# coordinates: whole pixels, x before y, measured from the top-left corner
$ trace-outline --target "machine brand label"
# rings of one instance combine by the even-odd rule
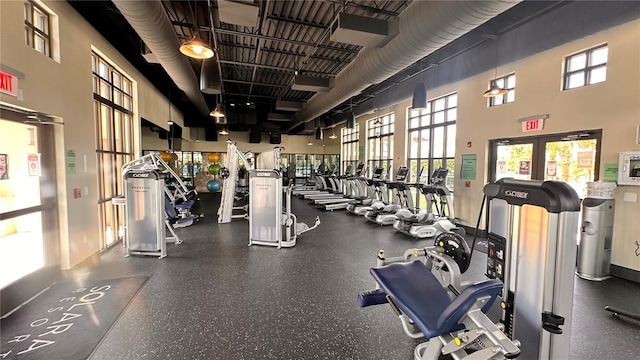
[[[263,177],[270,177],[271,175],[271,173],[267,172],[260,172],[256,173],[256,176]]]
[[[129,176],[134,177],[149,177],[149,173],[133,173]]]
[[[514,197],[523,199],[527,199],[529,194],[529,193],[521,191],[508,190],[504,190],[504,195]]]

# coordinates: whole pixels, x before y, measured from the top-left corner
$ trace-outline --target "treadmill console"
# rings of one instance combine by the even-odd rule
[[[398,182],[405,182],[407,178],[409,171],[410,170],[406,167],[400,167],[397,172],[395,181]]]
[[[448,169],[444,168],[437,168],[432,175],[431,180],[431,184],[434,185],[439,185],[444,184],[446,179],[448,175]]]

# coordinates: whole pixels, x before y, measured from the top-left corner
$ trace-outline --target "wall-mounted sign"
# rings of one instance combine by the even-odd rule
[[[530,161],[519,161],[519,174],[522,175],[530,175]]]
[[[522,132],[526,132],[537,131],[542,130],[544,125],[544,119],[533,119],[535,120],[531,120],[523,121],[521,124],[522,128]]]
[[[66,173],[70,175],[75,175],[77,170],[76,158],[76,154],[75,150],[71,150],[67,149],[65,151],[65,157]]]
[[[0,93],[4,93],[18,98],[18,78],[13,75],[3,71],[0,71]]]
[[[592,169],[594,165],[594,161],[595,151],[591,150],[581,150],[577,152],[577,166],[575,166],[579,169]]]
[[[548,161],[547,164],[546,175],[549,177],[556,177],[557,175],[557,161]]]
[[[521,124],[522,132],[528,132],[539,131],[544,128],[544,120],[549,118],[549,114],[545,114],[541,115],[536,115],[523,118],[518,120]]]
[[[495,171],[499,174],[503,174],[507,172],[507,166],[506,161],[502,160],[499,160],[497,163],[497,171]]]
[[[463,154],[462,156],[461,175],[461,179],[470,180],[475,180],[476,178],[477,158],[477,154]]]
[[[33,154],[27,154],[27,158],[28,172],[29,176],[40,176],[40,154],[35,153]]]

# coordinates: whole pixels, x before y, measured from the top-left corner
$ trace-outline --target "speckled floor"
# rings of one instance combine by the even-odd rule
[[[373,287],[373,281],[367,270],[375,264],[375,255],[379,249],[385,249],[388,256],[400,255],[408,248],[427,245],[429,241],[419,241],[405,236],[388,227],[381,227],[341,211],[323,212],[295,198],[292,205],[300,221],[312,224],[316,215],[320,215],[322,223],[318,229],[300,236],[294,248],[278,250],[270,247],[248,246],[248,223],[241,219],[229,224],[216,224],[216,196],[202,194],[206,216],[202,222],[188,228],[178,230],[185,242],[180,245],[168,244],[168,258],[133,257],[125,258],[122,246],[118,245],[103,254],[101,262],[88,268],[73,270],[67,276],[83,278],[109,278],[147,274],[151,277],[94,353],[94,360],[136,359],[413,359],[413,349],[420,341],[407,338],[390,306],[381,306],[359,309],[356,303],[356,293]],[[640,285],[616,279],[595,283],[576,279],[572,359],[640,359],[640,324],[616,319],[601,309],[606,305],[613,305],[640,312]],[[482,280],[487,256],[478,250],[463,280]]]

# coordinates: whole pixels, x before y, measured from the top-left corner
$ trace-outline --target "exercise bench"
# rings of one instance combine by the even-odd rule
[[[450,355],[455,359],[508,359],[517,357],[520,353],[518,341],[512,341],[484,314],[491,306],[502,289],[502,283],[497,280],[489,280],[468,286],[452,299],[446,290],[427,267],[420,260],[409,263],[397,263],[370,269],[371,273],[386,295],[388,301],[403,323],[405,333],[414,338],[425,336],[429,341],[417,346],[414,352],[415,360],[436,360],[442,355]],[[409,333],[410,324],[417,327],[419,332]],[[472,344],[480,348],[471,353],[467,352]]]

